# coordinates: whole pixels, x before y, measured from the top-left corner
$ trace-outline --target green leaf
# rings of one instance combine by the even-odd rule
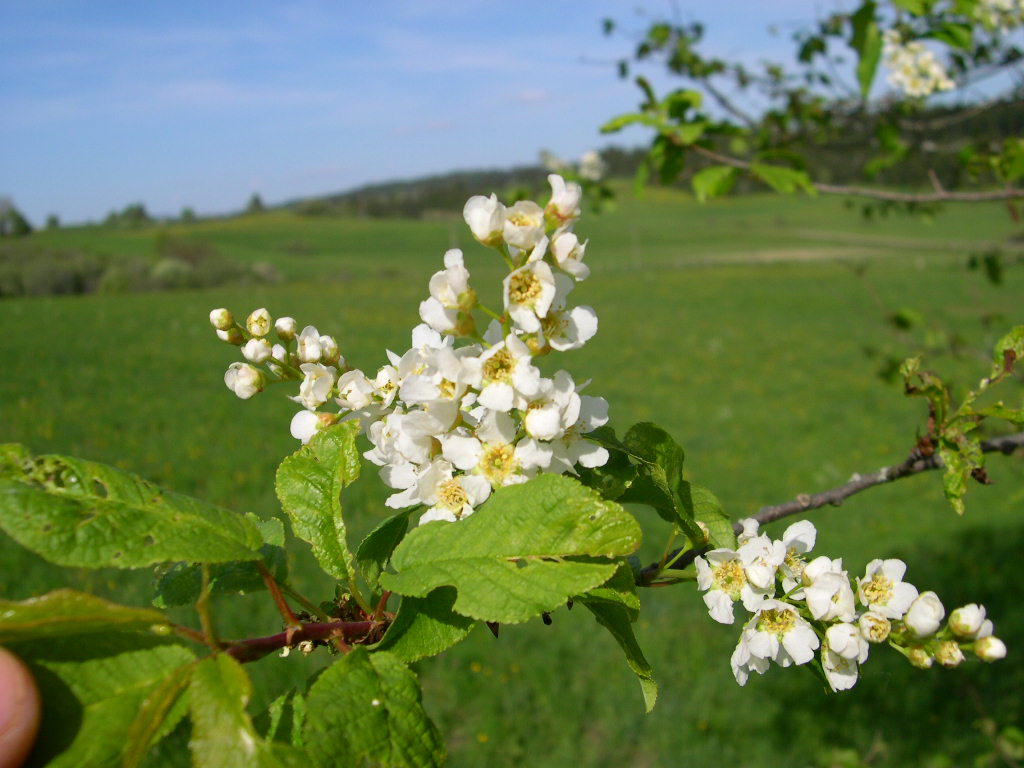
[[[750,170],[753,174],[775,190],[783,194],[792,194],[801,190],[812,196],[816,195],[816,191],[807,173],[787,167],[770,165],[755,162],[750,164]]]
[[[241,665],[225,653],[202,660],[193,672],[189,689],[190,707],[193,729],[189,745],[196,768],[280,768],[305,765],[301,753],[285,745],[266,742],[258,735],[246,710],[251,694],[251,682]]]
[[[630,461],[626,452],[613,447],[609,452],[609,459],[604,465],[594,468],[578,468],[578,475],[580,480],[584,485],[593,489],[606,499],[615,500],[622,496],[637,477],[637,469]]]
[[[9,477],[18,477],[22,475],[24,471],[24,467],[31,462],[31,454],[25,446],[18,444],[0,444],[0,478]]]
[[[187,496],[167,491],[130,473],[97,463],[69,457],[52,455],[39,457],[23,466],[20,476],[0,476],[0,525],[15,541],[57,565],[94,568],[111,566],[131,569],[169,561],[220,562],[257,559],[262,539],[256,526],[246,517]]]
[[[565,476],[543,475],[527,483],[498,489],[483,507],[466,520],[455,523],[429,523],[410,532],[395,551],[391,564],[399,573],[381,575],[382,586],[405,596],[424,597],[438,586],[451,585],[459,591],[453,610],[471,618],[506,623],[520,622],[558,607],[572,596],[601,585],[616,571],[617,564],[609,559],[631,554],[640,544],[641,532],[636,520],[617,504],[602,499],[593,491]]]
[[[358,477],[360,466],[355,441],[358,431],[358,422],[345,422],[316,433],[309,443],[284,460],[277,471],[276,488],[279,500],[291,520],[296,535],[311,544],[313,552],[321,566],[328,574],[354,585],[353,557],[348,547],[340,497],[341,490]]]
[[[965,511],[963,498],[967,490],[967,481],[970,475],[970,467],[960,452],[951,449],[941,448],[939,453],[945,467],[943,478],[943,485],[944,495],[958,515],[963,515]]]
[[[707,488],[685,481],[680,484],[679,497],[689,516],[705,525],[708,530],[708,540],[716,548],[736,549],[736,538],[731,519],[725,512],[718,498]]]
[[[37,640],[63,636],[132,631],[145,632],[152,631],[156,634],[165,635],[169,632],[168,619],[162,614],[153,610],[119,605],[91,595],[68,589],[61,589],[20,602],[0,600],[0,644],[26,640]]]
[[[379,643],[374,647],[373,651],[389,651],[402,662],[409,663],[440,653],[467,637],[476,624],[474,620],[458,614],[452,608],[458,595],[453,587],[440,587],[422,598],[404,596],[394,620]]]
[[[867,98],[880,60],[883,45],[882,36],[875,17],[876,3],[872,0],[867,0],[851,17],[852,32],[850,44],[858,55],[857,75],[862,98]]]
[[[895,6],[903,9],[916,16],[920,16],[924,15],[928,12],[929,0],[893,0]]]
[[[360,573],[374,591],[379,591],[379,577],[384,570],[394,550],[407,532],[411,509],[396,514],[385,520],[366,536],[359,546],[355,558]]]
[[[719,165],[706,167],[692,176],[691,182],[695,195],[700,202],[704,202],[711,198],[722,196],[730,191],[738,175],[738,169],[730,166]]]
[[[202,566],[194,563],[177,563],[158,574],[153,604],[159,608],[194,604],[200,595],[202,583]],[[209,590],[214,594],[249,593],[266,589],[266,584],[256,564],[251,561],[209,565]],[[287,581],[287,554],[281,547],[265,544],[260,548],[261,560],[278,582]]]
[[[422,768],[443,765],[445,755],[443,743],[437,730],[422,708],[420,687],[414,674],[392,655],[386,652],[370,653],[363,647],[356,647],[323,673],[308,693],[304,745],[314,765],[323,768],[360,765],[367,761],[380,766]]]
[[[576,599],[591,604],[599,603],[617,607],[625,612],[630,621],[634,621],[639,617],[640,601],[637,592],[635,575],[628,562],[621,562],[614,574],[605,584],[584,593]]]
[[[943,24],[931,33],[931,37],[936,40],[945,43],[950,46],[967,52],[971,51],[973,43],[973,29],[970,24],[962,23],[958,23],[950,21]]]
[[[172,729],[174,725],[182,718],[187,710],[187,697],[183,696],[189,684],[195,666],[194,662],[177,669],[165,678],[145,700],[142,704],[126,735],[126,745],[122,762],[122,768],[136,768],[141,765],[151,747]]]
[[[642,113],[626,113],[617,116],[609,120],[605,123],[599,129],[601,133],[608,133],[617,132],[629,125],[637,123],[648,123],[649,119],[649,115]]]
[[[599,624],[609,631],[625,654],[627,663],[637,677],[640,684],[647,713],[651,711],[655,705],[658,691],[657,684],[654,679],[652,669],[635,638],[627,611],[620,607],[600,602],[584,600],[584,604],[594,615]]]
[[[255,719],[254,724],[263,733],[266,740],[288,743],[299,749],[303,749],[302,734],[306,718],[306,701],[294,688],[279,697],[270,704],[265,712]]]
[[[130,746],[129,734],[140,711],[154,691],[181,668],[194,660],[193,654],[185,648],[161,638],[133,633],[93,634],[86,643],[79,637],[52,637],[41,643],[35,640],[12,644],[10,648],[28,663],[40,688],[43,712],[41,729],[29,765],[46,765],[50,768],[118,768]],[[172,707],[162,722],[153,728],[149,741],[155,743],[173,729],[184,708]]]

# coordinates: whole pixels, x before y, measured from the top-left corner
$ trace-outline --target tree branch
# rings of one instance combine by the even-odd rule
[[[938,454],[923,456],[916,450],[902,463],[883,468],[865,475],[855,474],[847,483],[829,490],[810,495],[802,493],[794,499],[781,504],[764,506],[752,517],[762,524],[772,522],[788,516],[820,508],[827,505],[840,506],[845,499],[869,488],[944,466]],[[983,453],[999,452],[1007,455],[1024,446],[1024,431],[983,441],[979,445]],[[670,560],[678,556],[672,570],[682,570],[691,564],[695,558],[706,552],[709,548],[685,551],[677,550],[665,559]],[[655,562],[642,569],[636,583],[641,586],[651,586],[652,582],[660,573],[660,562]],[[742,526],[738,521],[733,527],[736,534],[742,530]]]
[[[828,184],[812,181],[812,186],[820,193],[859,197],[894,202],[922,204],[948,202],[983,202],[1024,199],[1024,188],[1011,188],[971,192],[953,191],[942,189],[929,193],[906,193],[866,187]],[[751,167],[750,163],[697,145],[690,145],[695,152],[717,163],[748,171]]]
[[[330,622],[304,624],[270,636],[247,639],[229,643],[225,649],[226,653],[241,663],[255,661],[273,652],[286,647],[291,647],[305,641],[320,641],[324,642],[337,638],[353,641],[364,641],[372,639],[378,639],[388,625],[388,621],[361,621],[357,622],[334,621]]]

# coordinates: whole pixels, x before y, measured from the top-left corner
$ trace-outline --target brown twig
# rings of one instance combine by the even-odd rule
[[[351,641],[361,641],[375,635],[387,626],[387,622],[365,621],[354,622],[335,621],[331,622],[302,624],[300,626],[269,636],[245,639],[227,644],[225,652],[238,661],[244,663],[257,660],[275,651],[306,641],[320,641],[325,642],[336,638]]]
[[[776,505],[763,506],[753,517],[762,525],[788,516],[817,509],[827,505],[838,506],[851,496],[872,487],[930,470],[942,468],[943,463],[937,452],[925,457],[916,450],[904,462],[877,470],[866,475],[856,474],[847,483],[832,489],[814,494],[800,494],[795,499]],[[983,441],[979,445],[983,453],[1002,453],[1007,455],[1024,446],[1024,431]],[[691,564],[695,558],[706,552],[708,548],[686,551],[676,550],[668,559],[676,558],[672,570],[680,570]],[[655,562],[642,569],[636,583],[641,586],[651,586],[653,581],[661,573],[661,562]],[[743,528],[737,522],[733,528],[738,534]]]

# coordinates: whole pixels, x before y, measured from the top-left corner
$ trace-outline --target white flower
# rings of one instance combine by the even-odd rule
[[[945,615],[945,610],[936,594],[930,590],[919,595],[908,608],[903,620],[909,630],[916,636],[920,638],[931,636],[938,630]]]
[[[582,402],[571,377],[565,370],[559,370],[552,379],[543,379],[540,395],[529,403],[523,421],[524,428],[529,436],[538,440],[550,441],[560,437],[578,421]]]
[[[739,521],[741,530],[737,537],[738,544],[742,544],[749,540],[759,536],[759,521],[755,518],[745,518]]]
[[[503,226],[503,236],[506,243],[523,251],[530,251],[539,243],[544,235],[544,211],[533,201],[519,201],[505,211],[505,216]]]
[[[587,243],[580,243],[576,234],[570,231],[564,231],[554,235],[550,246],[550,250],[556,261],[558,267],[572,276],[578,281],[586,279],[590,273],[589,267],[583,263],[584,256]]]
[[[732,668],[738,683],[744,684],[751,669],[763,673],[766,666],[754,660],[772,660],[783,667],[808,663],[814,656],[814,652],[820,645],[818,638],[810,624],[801,618],[793,606],[773,599],[762,602],[754,617],[744,627],[740,641],[731,659]]]
[[[240,347],[244,342],[245,338],[241,330],[236,327],[231,327],[226,330],[217,329],[216,334],[219,339],[226,342]]]
[[[225,308],[218,308],[210,311],[210,321],[214,328],[221,331],[226,331],[234,326],[234,319],[232,313]]]
[[[463,361],[464,381],[480,391],[478,403],[490,409],[507,413],[517,404],[537,395],[540,390],[540,374],[538,369],[531,364],[530,350],[523,341],[511,333],[505,340],[495,344],[478,356],[465,357]]]
[[[855,659],[847,658],[833,651],[827,641],[821,655],[823,672],[830,687],[834,692],[851,689],[856,683],[859,675],[859,665]]]
[[[804,592],[809,611],[814,618],[821,621],[832,621],[851,622],[856,616],[855,597],[847,573],[840,569],[825,571],[817,574],[806,586]],[[808,571],[811,566],[804,570],[805,584]],[[823,559],[819,558],[813,563]]]
[[[234,392],[240,399],[249,399],[264,388],[264,375],[250,364],[237,362],[230,365],[224,376],[225,385]]]
[[[607,170],[607,165],[597,150],[591,150],[584,153],[580,159],[578,172],[580,177],[589,181],[597,181],[604,176]]]
[[[459,311],[469,312],[475,302],[475,296],[468,285],[469,273],[465,267],[461,250],[451,249],[444,255],[445,270],[437,272],[433,275],[429,283],[430,297],[420,304],[419,313],[422,320],[435,330],[441,333],[455,330],[457,334],[464,335],[457,330]]]
[[[938,647],[935,652],[935,659],[943,666],[949,668],[953,668],[960,665],[964,660],[964,654],[958,642],[954,640],[946,640],[939,643]]]
[[[304,363],[317,363],[321,361],[322,348],[321,347],[321,336],[317,329],[313,326],[305,326],[297,338],[297,345],[296,354],[300,361]]]
[[[952,632],[959,637],[972,639],[991,634],[992,628],[991,621],[986,619],[986,611],[984,607],[977,604],[969,604],[956,609],[950,614],[949,625]]]
[[[568,429],[562,437],[550,444],[553,452],[550,471],[557,474],[568,471],[573,473],[576,463],[588,469],[602,466],[610,459],[607,449],[586,438],[586,434],[607,423],[608,419],[608,404],[603,398],[583,395],[580,398],[580,413],[578,421]],[[577,392],[583,388],[578,386]]]
[[[891,619],[900,619],[918,595],[916,587],[902,580],[906,570],[906,563],[897,559],[875,559],[868,563],[864,579],[858,580],[858,598],[862,605]]]
[[[747,540],[739,546],[738,553],[743,564],[747,578],[755,588],[768,591],[774,594],[775,577],[777,568],[782,564],[785,556],[785,549],[782,542],[772,541],[767,535],[763,534]]]
[[[549,265],[543,261],[532,261],[508,274],[503,282],[503,296],[504,306],[516,325],[527,333],[535,333],[541,329],[541,318],[545,317],[556,295],[556,285],[554,276]]]
[[[291,317],[280,317],[275,322],[275,330],[279,338],[283,341],[289,341],[295,338],[297,330],[297,323],[295,319]]]
[[[472,435],[465,432],[450,433],[439,438],[442,446],[442,455],[458,469],[479,475],[486,479],[493,488],[525,482],[528,478],[522,452],[515,441],[517,428],[512,418],[504,412],[486,411]]]
[[[344,365],[344,361],[341,358],[340,351],[337,343],[333,337],[325,335],[320,337],[320,347],[321,353],[320,358],[321,362],[331,365],[339,364]]]
[[[336,371],[319,363],[305,363],[299,366],[305,377],[300,385],[299,395],[289,398],[299,403],[309,410],[313,410],[324,403],[329,398],[335,382]]]
[[[780,569],[783,576],[783,590],[788,593],[802,583],[802,575],[807,563],[804,555],[813,548],[816,540],[816,529],[810,521],[803,520],[791,525],[785,530],[782,539],[786,554]],[[792,595],[799,598],[803,593],[797,592]]]
[[[271,358],[272,354],[272,348],[270,342],[264,338],[252,338],[243,345],[241,349],[242,355],[249,361],[253,363],[260,364]]]
[[[337,422],[337,415],[328,413],[319,413],[308,410],[302,410],[294,415],[290,424],[290,432],[293,437],[300,440],[304,444],[308,443],[317,431],[332,425]]]
[[[272,324],[272,319],[269,312],[266,308],[260,308],[252,312],[248,317],[246,322],[246,326],[249,333],[256,337],[265,337],[269,331]]]
[[[1002,640],[992,635],[978,639],[974,644],[974,652],[982,661],[991,662],[1004,658],[1007,653],[1006,647]]]
[[[936,91],[951,90],[955,85],[936,58],[934,53],[918,41],[903,43],[898,31],[891,29],[883,34],[883,59],[890,72],[888,78],[889,84],[901,90],[907,95],[913,97],[924,97]]]
[[[840,656],[862,663],[869,657],[869,643],[863,636],[858,626],[844,622],[831,625],[826,631],[826,637],[829,649]]]
[[[352,370],[343,374],[337,381],[338,396],[335,401],[342,407],[353,411],[367,408],[373,401],[375,386],[361,370]]]
[[[452,465],[444,459],[435,459],[419,478],[417,488],[420,503],[426,504],[430,507],[420,518],[419,525],[434,520],[447,520],[452,522],[470,516],[480,504],[487,500],[492,488],[485,478],[475,475],[455,474]]]
[[[891,632],[891,623],[889,619],[880,613],[873,611],[867,611],[858,619],[858,624],[862,635],[868,642],[877,644],[885,641],[889,636]]]
[[[506,214],[506,210],[493,193],[489,198],[482,196],[473,196],[467,202],[464,208],[463,215],[466,222],[475,238],[484,245],[491,247],[501,245]]]
[[[544,210],[545,214],[559,224],[563,224],[567,221],[579,217],[580,213],[579,205],[582,193],[580,185],[575,182],[566,183],[562,177],[556,174],[551,174],[547,177],[552,189],[552,196]]]
[[[695,563],[698,587],[706,592],[703,598],[711,616],[714,620],[724,624],[732,624],[734,620],[733,603],[738,600],[742,601],[746,609],[752,612],[757,610],[772,591],[751,584],[739,552],[727,549],[715,549],[695,559]]]

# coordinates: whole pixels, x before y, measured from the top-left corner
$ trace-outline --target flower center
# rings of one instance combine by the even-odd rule
[[[736,560],[731,560],[723,563],[714,569],[713,582],[716,588],[726,593],[734,600],[739,599],[741,590],[746,585],[746,577],[740,562]]]
[[[761,612],[757,626],[758,630],[781,636],[785,634],[792,629],[796,621],[796,616],[794,612],[783,609],[769,609]]]
[[[517,463],[515,459],[513,446],[505,443],[496,443],[485,446],[478,465],[480,471],[493,486],[500,486],[506,477],[514,472],[517,467]]]
[[[509,282],[509,299],[510,303],[530,306],[541,295],[543,286],[540,280],[532,270],[528,270],[512,275]]]
[[[456,387],[455,383],[447,379],[442,379],[438,386],[440,396],[445,399],[452,399],[455,395],[456,391]]]
[[[804,570],[806,566],[806,560],[798,553],[794,547],[790,547],[787,551],[785,558],[784,564],[794,579],[800,582]]]
[[[536,222],[523,212],[516,212],[507,216],[506,220],[515,226],[520,227],[529,227],[534,226]]]
[[[872,579],[861,587],[862,592],[866,600],[869,605],[884,605],[888,603],[893,593],[893,582],[880,571],[872,575]]]
[[[503,348],[488,359],[483,365],[482,372],[484,380],[491,382],[509,382],[515,366],[515,360],[511,352],[507,348]]]
[[[469,500],[467,494],[459,482],[454,478],[445,482],[439,490],[438,497],[438,504],[451,511],[456,513],[460,513]]]

